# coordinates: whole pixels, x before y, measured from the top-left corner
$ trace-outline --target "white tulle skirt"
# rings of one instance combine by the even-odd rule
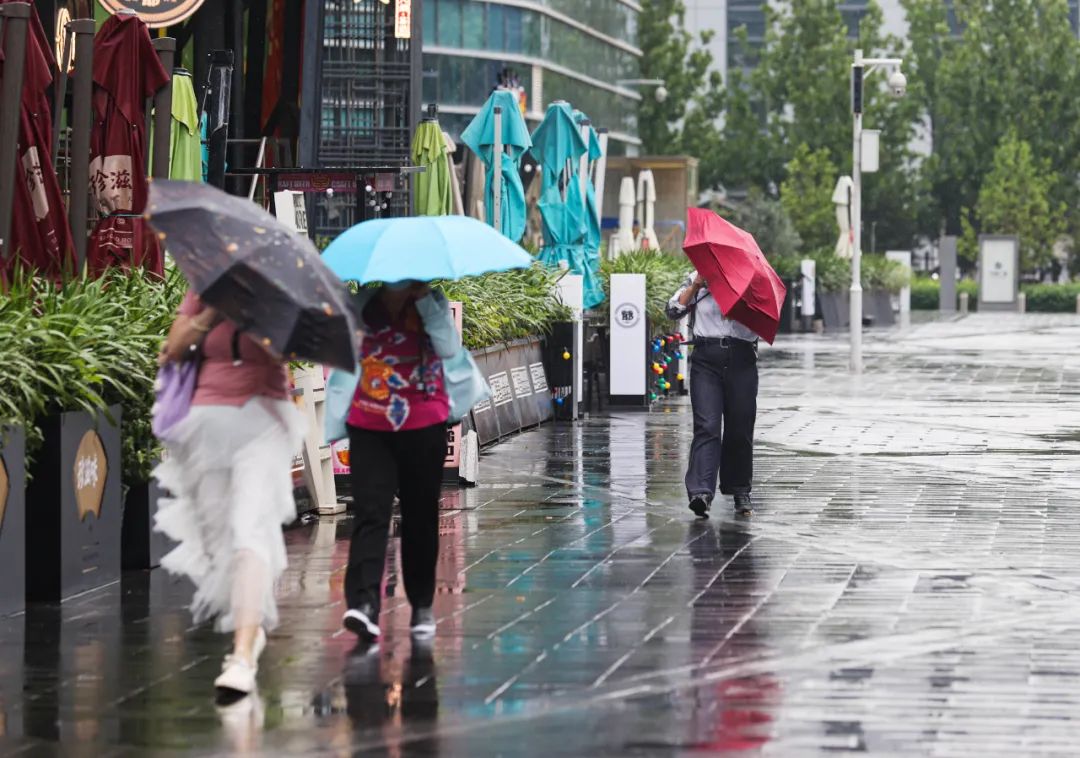
[[[301,446],[306,421],[292,402],[255,397],[242,407],[220,406],[195,406],[175,430],[175,441],[166,444],[166,459],[154,470],[154,476],[171,497],[160,502],[155,528],[179,544],[161,562],[170,573],[188,576],[196,586],[192,610],[196,623],[215,617],[217,631],[228,632],[239,626],[261,625],[270,630],[279,622],[274,590],[287,562],[282,527],[296,518],[290,465]]]

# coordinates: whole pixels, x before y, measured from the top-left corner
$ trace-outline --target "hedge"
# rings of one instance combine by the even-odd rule
[[[1080,282],[1062,284],[1023,284],[1020,289],[1026,294],[1026,308],[1027,312],[1052,313],[1076,313],[1076,300],[1080,292]],[[940,281],[918,276],[912,283],[912,310],[937,310],[939,306]],[[957,282],[957,292],[958,304],[960,293],[965,292],[969,294],[969,310],[977,310],[978,296],[978,284],[975,280],[965,279]]]

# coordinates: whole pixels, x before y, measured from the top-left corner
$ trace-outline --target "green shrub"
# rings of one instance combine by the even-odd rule
[[[804,256],[815,261],[815,271],[816,287],[820,292],[831,293],[844,292],[849,290],[851,286],[851,266],[849,260],[836,256],[832,249],[827,249]]]
[[[27,431],[29,457],[33,457],[41,443],[40,421],[50,415],[71,411],[96,412],[118,402],[123,408],[123,480],[128,484],[147,479],[157,446],[149,427],[158,348],[164,338],[187,284],[179,274],[171,270],[164,283],[116,271],[100,279],[74,278],[60,285],[17,272],[4,299],[0,301],[0,406],[0,426],[19,425]]]
[[[1023,285],[1022,289],[1026,296],[1026,310],[1030,312],[1076,313],[1076,298],[1080,293],[1080,283],[1069,283],[1067,284],[1041,284]]]
[[[610,279],[612,274],[636,273],[646,275],[646,313],[655,329],[663,329],[667,322],[666,309],[667,303],[693,269],[693,264],[683,255],[674,255],[658,250],[638,250],[621,254],[618,258],[603,261],[601,268],[601,277],[606,299],[599,309],[605,320],[609,317]]]
[[[437,282],[449,299],[463,302],[463,343],[470,349],[478,349],[517,339],[547,334],[555,322],[569,319],[572,312],[560,302],[555,294],[555,285],[563,272],[536,264],[528,269],[495,273],[449,282]]]
[[[940,294],[940,281],[923,276],[913,278],[911,285],[912,296],[911,301],[912,310],[938,310]],[[976,311],[978,306],[978,285],[976,281],[969,279],[964,279],[957,282],[957,307],[959,307],[959,294],[966,292],[969,296],[969,311]]]

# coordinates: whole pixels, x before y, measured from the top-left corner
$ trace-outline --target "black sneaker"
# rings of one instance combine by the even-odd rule
[[[698,495],[691,498],[689,505],[690,510],[694,512],[699,518],[708,518],[710,507],[710,501],[706,496]]]
[[[342,622],[344,627],[355,634],[363,641],[372,642],[380,636],[380,630],[376,622],[379,614],[371,603],[365,603],[357,608],[351,608],[344,615]]]
[[[412,612],[411,623],[411,632],[414,636],[421,637],[430,637],[434,635],[436,631],[436,621],[431,607],[424,608],[414,608]]]
[[[734,507],[736,514],[747,516],[752,515],[754,511],[752,499],[750,493],[747,493],[734,495]]]

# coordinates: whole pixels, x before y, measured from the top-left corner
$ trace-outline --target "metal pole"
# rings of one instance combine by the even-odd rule
[[[861,258],[861,156],[863,73],[863,63],[862,50],[856,50],[852,70],[853,149],[853,187],[851,204],[853,245],[852,249],[850,301],[850,369],[852,373],[862,373],[862,313]]]
[[[69,71],[71,67],[72,50],[74,41],[70,21],[62,30],[63,37],[62,52],[60,64],[59,81],[55,89],[54,99],[52,143],[51,150],[52,164],[55,170],[57,166],[62,115],[66,99]]]
[[[173,91],[172,74],[175,59],[176,41],[173,37],[154,38],[152,43],[162,65],[170,75],[169,82],[154,95],[154,135],[152,149],[152,177],[168,179],[171,171],[171,132]]]
[[[30,3],[8,3],[0,6],[0,16],[3,20],[3,36],[2,41],[5,63],[3,86],[0,92],[0,261],[5,261],[14,254],[10,241],[16,174],[18,133],[21,110],[21,98],[26,52],[26,39],[31,9]]]
[[[71,117],[72,131],[70,147],[70,183],[69,218],[73,237],[76,260],[76,272],[80,272],[85,262],[88,242],[90,140],[92,124],[93,52],[93,40],[96,28],[93,18],[72,20],[71,26],[75,41],[75,59],[77,63],[74,79]]]
[[[609,134],[607,128],[602,128],[597,131],[602,155],[596,162],[595,168],[594,185],[596,197],[596,209],[598,218],[598,222],[602,225],[606,172],[606,168]]]
[[[501,217],[502,168],[503,154],[502,129],[502,110],[501,106],[494,106],[494,113],[493,175],[492,188],[493,193],[492,210],[493,225],[496,230],[502,232]]]
[[[579,160],[578,172],[579,174],[579,187],[584,208],[586,201],[586,186],[589,179],[589,160],[588,149],[590,142],[589,138],[591,127],[591,121],[585,120],[580,127],[580,131],[583,141],[586,146],[586,151]]]

